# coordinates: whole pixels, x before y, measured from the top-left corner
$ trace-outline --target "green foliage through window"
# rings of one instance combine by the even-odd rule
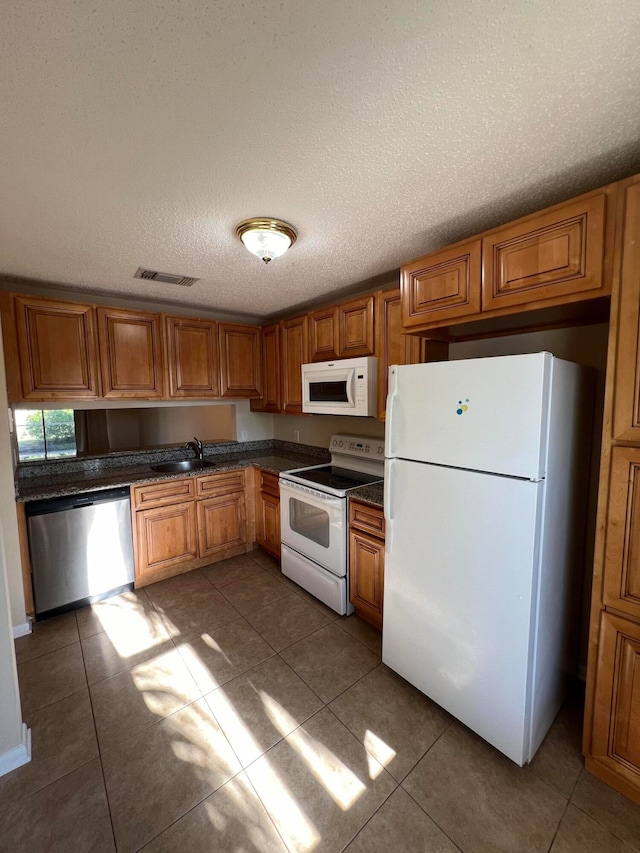
[[[19,462],[28,461],[43,460],[76,455],[76,443],[74,413],[72,409],[32,410],[21,410],[14,411],[19,457]]]

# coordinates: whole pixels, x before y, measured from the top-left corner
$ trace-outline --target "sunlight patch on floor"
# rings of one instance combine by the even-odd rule
[[[168,640],[167,633],[158,614],[151,610],[146,611],[134,592],[129,592],[92,606],[92,610],[99,620],[106,635],[121,658],[128,658],[144,652]]]
[[[364,745],[366,750],[369,769],[369,775],[371,779],[377,778],[383,770],[396,756],[396,751],[391,748],[388,744],[368,729],[365,734]]]
[[[176,710],[177,703],[186,704],[194,700],[199,692],[193,680],[175,649],[160,655],[152,660],[139,664],[132,668],[131,675],[135,686],[141,694],[146,705],[149,710],[160,717],[164,717]]]
[[[290,850],[294,850],[298,853],[309,853],[317,847],[321,840],[321,835],[302,811],[294,797],[279,776],[270,766],[268,760],[264,759],[257,762],[251,767],[251,778],[255,783],[261,799],[282,837]]]

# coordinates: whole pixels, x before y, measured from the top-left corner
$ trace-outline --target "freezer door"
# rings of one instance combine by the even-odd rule
[[[385,473],[387,531],[385,563],[383,662],[518,764],[528,761],[530,690],[534,645],[530,640],[535,613],[538,552],[536,533],[545,484],[398,460],[389,461]]]
[[[542,479],[545,475],[545,455],[549,385],[553,361],[551,354],[544,353],[390,367],[385,455],[531,479]]]

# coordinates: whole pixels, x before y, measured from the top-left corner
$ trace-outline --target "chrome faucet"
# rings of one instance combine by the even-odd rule
[[[194,440],[186,443],[185,445],[185,449],[193,449],[196,455],[196,458],[201,461],[204,459],[204,453],[203,442],[194,436]]]

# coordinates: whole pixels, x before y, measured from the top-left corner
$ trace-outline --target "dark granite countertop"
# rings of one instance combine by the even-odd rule
[[[378,508],[384,508],[384,502],[383,498],[384,490],[383,482],[361,487],[349,492],[349,499],[356,500],[369,504]]]
[[[180,478],[255,466],[277,474],[284,470],[317,464],[329,457],[325,449],[301,446],[301,450],[310,451],[298,453],[291,449],[291,445],[279,447],[284,442],[266,441],[252,443],[253,448],[244,450],[241,445],[226,453],[205,453],[205,457],[215,461],[215,466],[195,471],[169,474],[151,471],[150,465],[162,460],[157,459],[142,461],[139,454],[132,455],[122,454],[121,459],[111,457],[107,460],[91,460],[84,466],[76,464],[56,471],[56,464],[46,466],[50,471],[39,476],[20,477],[16,487],[16,497],[18,501],[32,501],[141,483]],[[266,447],[255,447],[263,443]]]

